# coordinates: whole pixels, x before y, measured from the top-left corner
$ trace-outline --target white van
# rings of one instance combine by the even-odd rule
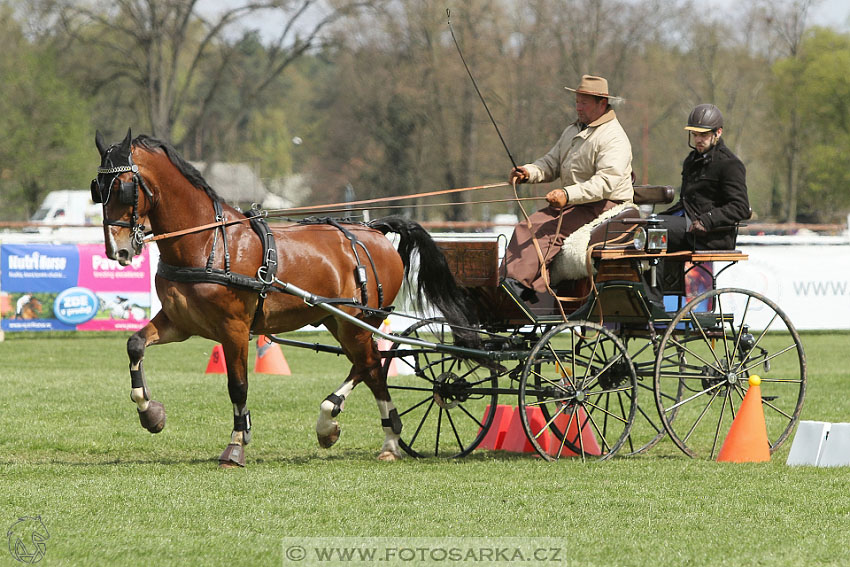
[[[32,217],[31,221],[49,225],[61,226],[68,225],[79,225],[94,224],[98,225],[102,223],[102,206],[92,202],[90,190],[60,190],[49,192],[39,208]]]

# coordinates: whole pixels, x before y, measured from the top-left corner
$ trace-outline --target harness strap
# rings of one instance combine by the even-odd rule
[[[228,272],[215,268],[210,269],[195,267],[175,267],[160,260],[157,269],[157,275],[170,281],[189,283],[214,283],[259,292],[264,292],[268,290],[269,286],[254,277],[232,272]]]
[[[360,288],[362,305],[367,306],[369,301],[368,294],[368,278],[366,268],[362,263],[357,248],[359,247],[364,251],[371,266],[373,274],[375,274],[376,286],[378,294],[378,308],[383,308],[383,290],[374,261],[367,247],[357,238],[355,234],[348,230],[333,218],[324,217],[320,218],[305,219],[298,224],[327,224],[336,228],[342,232],[345,237],[349,240],[356,263],[354,274],[356,283]]]

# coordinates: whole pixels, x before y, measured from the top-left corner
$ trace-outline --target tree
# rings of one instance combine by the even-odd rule
[[[57,40],[71,39],[70,44],[88,53],[99,53],[102,57],[77,57],[77,61],[86,64],[79,71],[79,81],[89,86],[91,95],[106,101],[111,108],[127,104],[129,116],[144,117],[152,134],[186,150],[197,149],[210,113],[223,95],[238,105],[223,123],[216,124],[220,131],[231,132],[246,122],[258,106],[265,91],[294,61],[321,43],[323,30],[335,21],[373,3],[368,0],[341,0],[330,2],[319,0],[259,0],[242,2],[215,15],[206,16],[198,10],[198,0],[97,0],[89,6],[74,0],[58,0],[62,34]],[[279,34],[249,58],[244,51],[256,34],[249,33],[240,40],[231,40],[247,17],[264,18],[270,15],[281,17],[284,23]],[[239,66],[246,60],[251,60],[252,67]]]
[[[781,119],[796,124],[795,137],[787,143],[795,148],[794,161],[787,165],[793,184],[795,202],[789,205],[789,220],[828,221],[843,220],[850,205],[847,190],[850,180],[845,157],[850,151],[850,78],[846,75],[850,64],[850,35],[822,28],[813,28],[802,37],[797,57],[788,57],[777,62],[774,67],[776,85],[774,97],[777,111]]]
[[[0,82],[3,86],[3,95],[0,99],[0,165],[0,185],[3,202],[0,214],[1,218],[20,220],[31,215],[48,191],[55,189],[86,188],[94,173],[87,133],[89,106],[80,94],[58,76],[55,53],[30,42],[8,8],[0,4],[0,37],[4,37],[4,48],[0,55]]]
[[[785,182],[786,188],[784,218],[785,222],[795,222],[797,218],[798,193],[803,169],[800,157],[805,135],[805,126],[801,120],[797,107],[800,102],[800,85],[796,74],[803,62],[805,52],[803,48],[803,39],[806,32],[809,12],[817,0],[791,0],[786,3],[778,5],[772,4],[765,8],[765,22],[773,33],[780,50],[786,55],[778,64],[775,71],[777,80],[774,84],[774,102],[777,113],[782,118],[780,125],[782,163],[778,165],[779,169],[785,172]]]

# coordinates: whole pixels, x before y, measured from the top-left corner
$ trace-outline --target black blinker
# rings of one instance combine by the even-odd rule
[[[119,202],[123,205],[134,205],[136,202],[136,188],[135,181],[125,182],[120,182],[119,197]]]
[[[102,203],[102,197],[99,184],[98,185],[97,179],[93,179],[91,183],[91,198],[94,203]]]

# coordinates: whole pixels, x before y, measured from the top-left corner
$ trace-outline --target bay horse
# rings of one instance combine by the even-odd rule
[[[337,419],[346,398],[360,381],[367,383],[377,403],[385,439],[378,456],[381,461],[401,458],[398,440],[402,422],[391,400],[372,330],[379,326],[407,276],[413,251],[419,253],[418,290],[456,329],[456,342],[474,341],[473,320],[462,292],[455,282],[444,257],[426,231],[415,222],[390,216],[367,224],[295,223],[271,229],[256,210],[245,214],[224,203],[197,170],[166,143],[144,135],[132,139],[130,129],[122,142],[107,146],[98,130],[94,139],[102,161],[91,187],[93,200],[102,204],[106,256],[126,266],[140,252],[149,234],[164,237],[156,242],[161,256],[154,284],[162,307],[150,322],[126,341],[130,364],[131,392],[142,426],[154,434],[164,429],[166,416],[163,404],[151,398],[143,368],[146,347],[201,336],[223,345],[229,396],[233,406],[234,424],[229,443],[218,460],[222,467],[246,465],[244,448],[251,438],[251,422],[247,404],[247,363],[251,335],[269,335],[323,323],[340,345],[352,367],[340,387],[321,402],[316,428],[319,446],[331,447],[341,434]],[[388,231],[401,235],[398,252],[385,235]],[[310,292],[310,300],[286,292],[289,287]],[[333,302],[338,310],[330,311],[316,306],[321,301]],[[353,323],[352,318],[369,324],[366,328]]]

